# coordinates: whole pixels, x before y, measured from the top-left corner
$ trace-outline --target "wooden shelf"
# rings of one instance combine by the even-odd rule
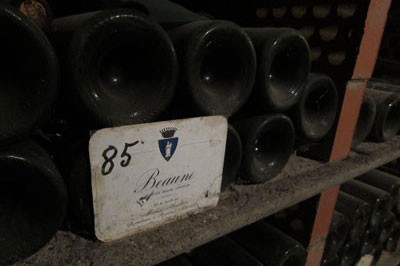
[[[330,187],[340,184],[390,161],[400,157],[400,136],[386,143],[378,144],[366,143],[362,144],[346,158],[342,160],[323,164],[304,158],[293,156],[281,175],[275,179],[261,185],[237,185],[222,194],[220,201],[217,207],[201,213],[184,218],[112,243],[101,243],[87,240],[68,232],[60,232],[40,251],[30,258],[16,265],[24,265],[32,264],[41,265],[54,265],[61,264],[84,265],[92,264],[111,265],[118,259],[118,264],[151,265],[175,256],[252,223],[287,207],[311,197]]]

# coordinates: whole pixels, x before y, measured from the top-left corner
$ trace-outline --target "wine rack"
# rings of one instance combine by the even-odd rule
[[[366,85],[366,80],[372,76],[391,0],[373,0],[369,1],[350,1],[362,7],[356,13],[358,20],[366,21],[352,34],[351,42],[344,46],[351,32],[345,23],[354,23],[355,19],[339,22],[337,38],[329,42],[321,42],[321,30],[329,27],[328,20],[314,28],[309,40],[315,49],[321,51],[320,59],[315,59],[314,69],[328,68],[332,71],[337,71],[337,82],[341,90],[341,113],[338,119],[336,130],[323,148],[329,162],[323,163],[293,155],[284,170],[277,178],[263,184],[243,186],[239,185],[233,186],[222,194],[218,206],[207,211],[192,215],[111,243],[106,244],[89,240],[68,232],[61,231],[38,253],[15,265],[47,265],[64,264],[83,265],[92,264],[107,265],[115,263],[117,257],[120,264],[148,265],[158,263],[192,249],[261,219],[278,211],[321,193],[308,252],[307,266],[319,265],[340,184],[400,157],[400,136],[384,143],[363,143],[354,150],[350,151],[352,139]],[[297,22],[288,16],[279,17],[279,7],[272,7],[251,10],[257,15],[256,21],[260,24],[261,18],[268,18],[270,8],[275,20],[264,20],[262,24],[281,26]],[[350,49],[351,54],[344,60],[345,67],[339,68],[329,62],[329,55],[338,53],[339,49]],[[306,16],[297,28],[303,28],[312,23],[316,23],[315,18],[311,19]],[[383,262],[394,258],[384,254],[380,265],[391,265]],[[335,7],[342,1],[331,1]],[[294,1],[298,7],[302,1]],[[282,23],[277,22],[276,18],[281,18]],[[313,10],[308,6],[306,10]],[[244,20],[247,14],[245,9]]]

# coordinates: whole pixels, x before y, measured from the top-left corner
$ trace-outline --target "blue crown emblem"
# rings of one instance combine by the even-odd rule
[[[163,157],[166,161],[170,160],[174,154],[178,144],[178,137],[174,137],[174,135],[177,130],[177,128],[173,127],[167,127],[160,130],[160,132],[164,139],[162,139],[158,140],[158,141],[160,152]]]

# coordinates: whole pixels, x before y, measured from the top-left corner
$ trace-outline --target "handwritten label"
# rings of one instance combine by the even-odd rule
[[[220,116],[213,116],[120,127],[100,130],[93,134],[90,141],[89,150],[91,166],[93,199],[95,222],[95,232],[98,239],[102,241],[111,241],[153,227],[182,216],[215,206],[218,202],[221,182],[227,131],[227,120]]]

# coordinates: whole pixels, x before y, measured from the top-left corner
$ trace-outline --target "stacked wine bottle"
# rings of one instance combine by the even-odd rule
[[[342,185],[338,197],[325,249],[324,258],[324,265],[353,265],[363,256],[367,254],[373,255],[377,260],[383,250],[391,252],[395,252],[399,240],[400,232],[399,212],[400,208],[400,177],[378,170],[374,170]]]
[[[399,133],[400,127],[400,87],[386,82],[387,81],[371,79],[367,84],[367,87],[360,110],[358,122],[355,131],[353,141],[353,148],[365,140],[376,142],[384,142],[390,140]]]
[[[224,237],[218,239],[197,248],[186,254],[178,256],[158,265],[163,266],[173,265],[175,266],[208,265],[229,265],[240,266],[244,265],[253,266],[259,266],[263,265],[270,266],[284,265],[289,266],[299,266],[305,264],[307,252],[303,246],[293,238],[267,223],[263,221],[250,225]]]
[[[44,0],[10,0],[0,2],[0,30],[8,37],[0,42],[2,56],[0,81],[2,86],[0,125],[0,169],[5,173],[0,179],[0,222],[0,247],[0,264],[8,264],[29,256],[46,244],[60,227],[93,236],[93,219],[88,152],[89,132],[101,128],[197,116],[221,115],[229,119],[229,125],[222,189],[237,181],[244,183],[262,183],[277,176],[300,144],[319,142],[332,130],[338,111],[338,97],[334,82],[325,74],[310,74],[310,52],[306,39],[297,30],[286,28],[242,28],[230,21],[214,20],[201,16],[168,1],[155,0],[115,1],[83,1],[72,6],[68,1],[53,2],[56,9],[54,18],[51,6]]]

